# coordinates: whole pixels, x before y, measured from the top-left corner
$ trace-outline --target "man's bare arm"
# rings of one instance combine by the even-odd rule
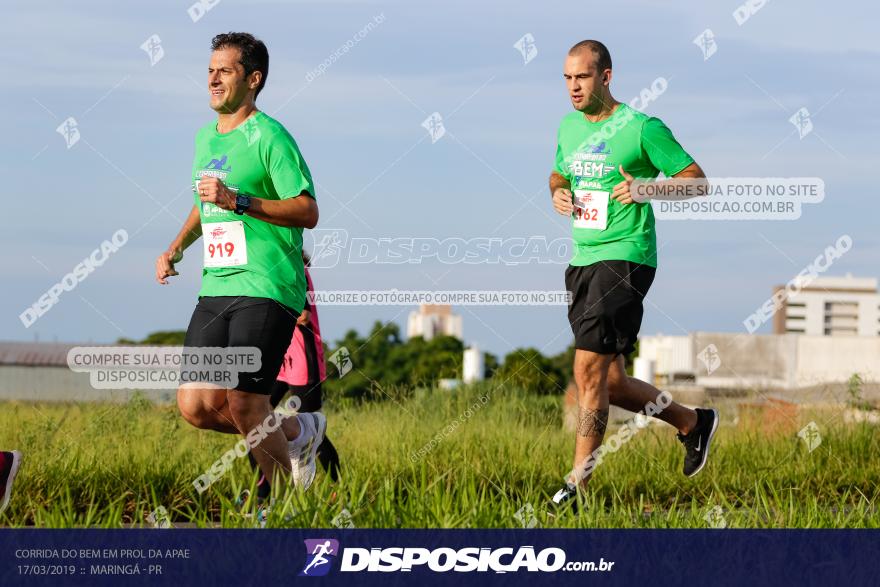
[[[178,275],[178,272],[174,269],[174,265],[182,260],[184,250],[201,237],[202,233],[199,211],[198,207],[194,205],[177,236],[169,246],[167,251],[163,252],[156,261],[156,279],[161,284],[167,284],[167,277]]]
[[[655,182],[651,182],[654,188],[654,193],[661,194],[653,198],[659,200],[669,199],[676,200],[683,200],[702,195],[708,194],[709,183],[703,170],[696,162],[694,162],[670,178],[663,181]],[[667,189],[665,191],[673,195],[669,197],[663,197],[664,187],[668,188],[675,185],[686,188],[684,192]],[[637,202],[640,198],[634,198]]]
[[[551,195],[558,189],[570,189],[570,182],[563,176],[554,170],[550,175],[549,184]]]
[[[259,198],[251,198],[251,204],[246,214],[253,217],[276,225],[288,227],[301,227],[311,229],[317,225],[319,214],[317,203],[305,190],[298,197],[281,200],[271,200]]]
[[[644,180],[635,178],[620,166],[619,171],[624,179],[613,188],[611,198],[623,204],[644,203],[651,199],[661,200],[668,199],[688,199],[706,193],[709,184],[704,172],[697,163],[693,162],[670,178],[662,181]],[[677,192],[666,188],[675,185],[686,186],[688,195],[684,197]],[[653,188],[649,195],[642,189],[648,185]],[[676,193],[672,198],[653,194]]]
[[[678,173],[673,175],[673,178],[680,179],[705,179],[706,175],[700,166],[695,162],[694,162],[682,170]]]
[[[318,207],[316,202],[307,191],[303,190],[298,196],[281,200],[272,200],[261,198],[251,197],[251,203],[245,214],[255,218],[278,226],[291,227],[314,228],[318,221]],[[220,179],[212,177],[202,179],[199,183],[199,197],[202,202],[210,202],[222,209],[233,211],[236,207],[236,193],[226,187]]]
[[[570,190],[571,184],[565,177],[555,171],[552,171],[549,180],[549,184],[553,206],[558,213],[564,215],[570,215],[573,210],[572,195]]]
[[[175,250],[179,250],[181,253],[202,236],[202,230],[200,218],[199,208],[194,205],[191,210],[180,231],[169,247],[169,251]]]

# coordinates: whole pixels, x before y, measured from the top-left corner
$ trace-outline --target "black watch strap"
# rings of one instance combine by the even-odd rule
[[[251,202],[251,198],[247,195],[242,193],[238,193],[236,197],[236,205],[234,213],[238,215],[243,215],[246,210],[250,207]]]

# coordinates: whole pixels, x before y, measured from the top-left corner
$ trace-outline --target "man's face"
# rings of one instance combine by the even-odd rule
[[[581,51],[575,54],[567,56],[564,66],[564,76],[572,105],[577,111],[593,111],[601,107],[602,101],[606,99],[608,92],[607,88],[610,82],[611,70],[607,69],[603,72],[598,71],[595,55],[590,51]]]
[[[208,82],[210,94],[210,107],[219,113],[230,113],[235,111],[239,108],[251,89],[255,89],[259,82],[260,72],[254,72],[246,78],[244,68],[240,62],[240,50],[236,47],[220,48],[213,52],[210,60],[208,74]]]

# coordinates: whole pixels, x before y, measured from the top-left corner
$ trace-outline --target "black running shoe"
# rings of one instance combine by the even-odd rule
[[[716,409],[706,409],[696,408],[697,424],[687,435],[677,434],[678,439],[684,446],[686,451],[683,470],[684,474],[688,477],[693,477],[703,469],[708,458],[710,445],[717,428],[719,419]]]
[[[565,483],[567,484],[552,497],[551,502],[553,508],[556,512],[560,512],[569,507],[573,511],[578,511],[577,488],[573,483]]]

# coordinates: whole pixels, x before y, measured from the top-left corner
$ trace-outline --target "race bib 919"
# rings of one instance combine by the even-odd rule
[[[203,224],[202,228],[204,245],[204,267],[226,267],[243,265],[247,264],[247,245],[242,221],[232,221]]]
[[[574,190],[574,209],[572,213],[574,227],[592,229],[603,230],[607,227],[608,207],[610,193],[603,191],[581,190]]]

